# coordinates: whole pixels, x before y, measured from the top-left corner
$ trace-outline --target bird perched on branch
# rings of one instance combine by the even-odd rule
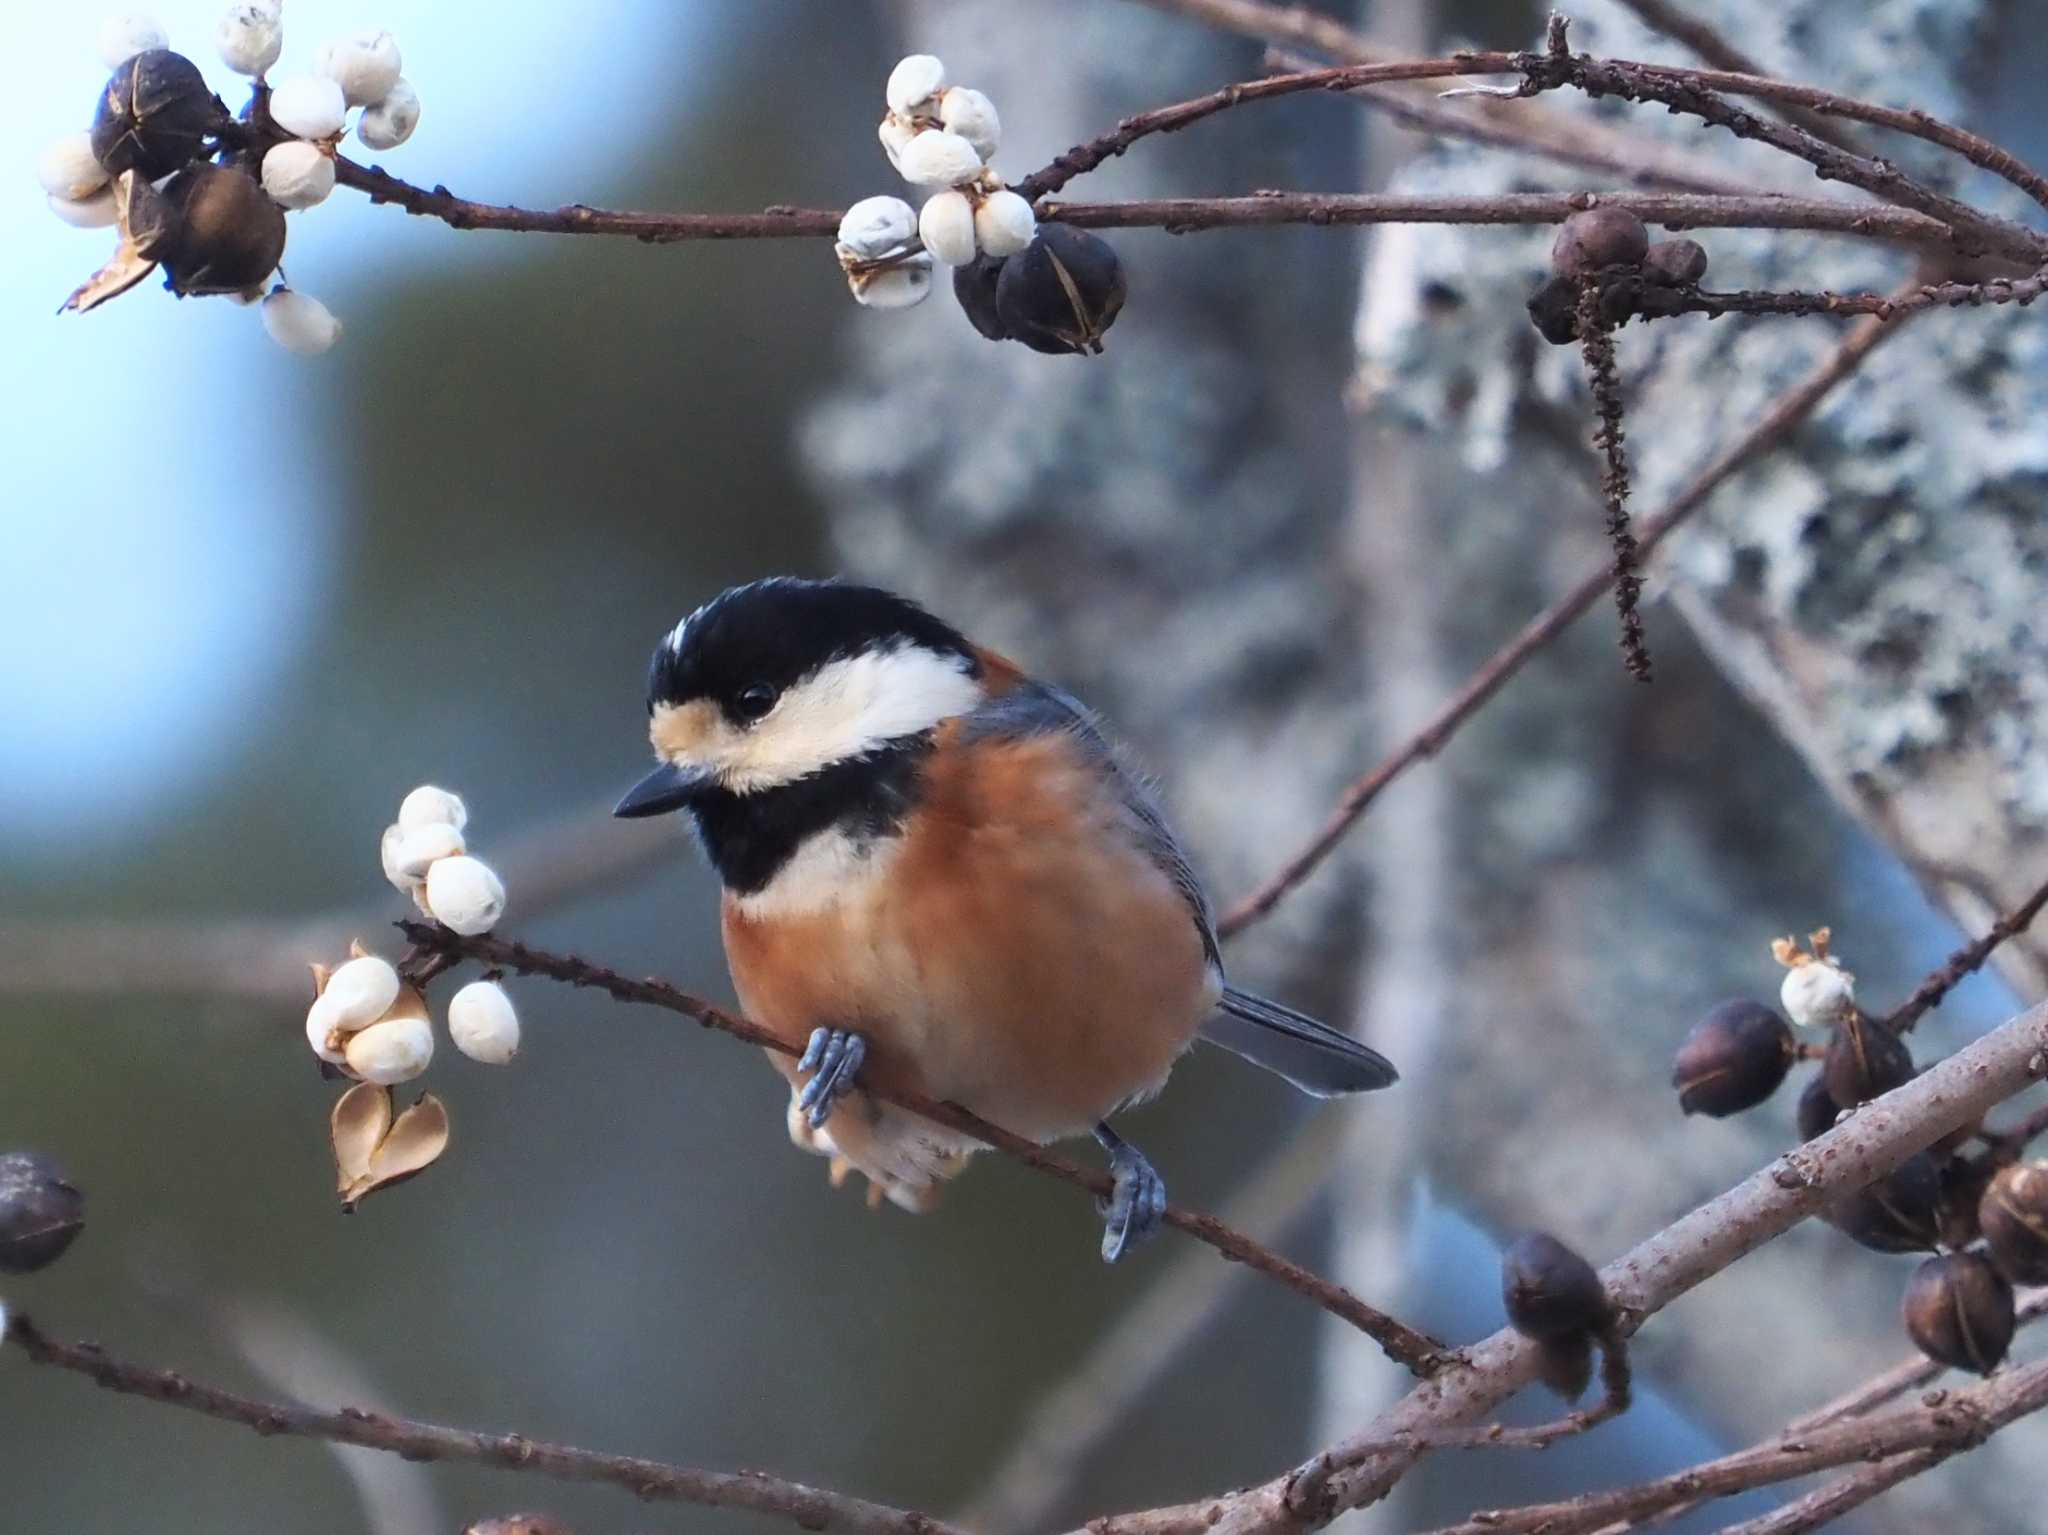
[[[1147,786],[1123,763],[1084,706],[901,597],[859,585],[777,578],[733,588],[686,617],[655,648],[648,680],[649,731],[659,766],[622,798],[614,814],[637,818],[687,809],[724,886],[722,938],[745,1013],[802,1053],[769,1057],[791,1083],[790,1128],[796,1142],[861,1172],[898,1206],[927,1209],[977,1144],[861,1091],[905,1089],[949,1101],[1040,1143],[1091,1131],[1109,1155],[1114,1183],[1101,1250],[1110,1262],[1157,1227],[1166,1196],[1160,1175],[1106,1123],[1119,1108],[1157,1093],[1176,1059],[1199,1035],[1321,1097],[1384,1088],[1397,1077],[1389,1061],[1344,1033],[1226,984],[1207,899]]]

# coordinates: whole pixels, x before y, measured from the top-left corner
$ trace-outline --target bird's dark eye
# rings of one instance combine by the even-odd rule
[[[773,709],[778,698],[778,690],[767,684],[754,684],[742,691],[736,700],[739,717],[750,722],[760,719]]]

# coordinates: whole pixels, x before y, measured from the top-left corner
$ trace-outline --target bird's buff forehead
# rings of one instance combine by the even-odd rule
[[[651,713],[649,727],[650,740],[657,755],[666,761],[701,761],[707,758],[721,734],[729,730],[716,704],[712,700],[699,698],[683,704],[657,703]]]

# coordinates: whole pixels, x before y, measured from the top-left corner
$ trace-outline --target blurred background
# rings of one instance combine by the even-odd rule
[[[1398,1390],[1402,1378],[1271,1285],[1184,1293],[1210,1258],[1167,1239],[1107,1272],[1084,1201],[991,1159],[927,1220],[868,1210],[786,1143],[779,1083],[757,1059],[659,1015],[515,981],[528,1043],[509,1070],[444,1053],[425,1083],[450,1103],[455,1143],[431,1173],[343,1218],[332,1199],[324,1084],[302,1047],[303,964],[360,937],[397,952],[374,843],[406,788],[432,780],[469,798],[472,847],[507,873],[513,934],[726,999],[713,882],[681,836],[600,817],[642,767],[644,656],[675,618],[735,579],[839,570],[901,587],[1091,699],[1158,773],[1220,901],[1237,896],[1483,655],[1600,553],[1581,422],[1517,418],[1518,449],[1490,464],[1361,399],[1361,278],[1376,257],[1360,232],[1118,233],[1133,299],[1098,361],[983,344],[943,293],[907,315],[857,310],[819,242],[676,245],[463,233],[343,194],[294,220],[286,270],[347,325],[340,348],[309,361],[270,346],[252,311],[142,289],[81,320],[51,315],[111,244],[50,219],[31,173],[44,139],[85,124],[99,82],[93,8],[33,7],[8,17],[19,70],[5,143],[0,650],[0,1141],[57,1157],[90,1194],[89,1230],[63,1264],[0,1289],[51,1331],[245,1386],[709,1466],[756,1466],[889,1501],[1030,1529],[1267,1477]],[[1832,921],[1866,999],[1897,999],[1957,941],[1959,931],[1660,604],[1650,612],[1656,687],[1628,686],[1599,613],[1450,751],[1375,810],[1360,838],[1232,959],[1241,978],[1362,1026],[1410,1071],[1400,1095],[1311,1115],[1282,1090],[1202,1053],[1129,1126],[1182,1200],[1278,1228],[1276,1242],[1455,1342],[1500,1325],[1495,1249],[1523,1225],[1547,1225],[1602,1261],[1754,1167],[1790,1135],[1790,1093],[1746,1122],[1682,1122],[1663,1079],[1675,1040],[1711,1001],[1776,989],[1768,937]],[[679,209],[835,206],[894,186],[871,132],[890,63],[925,48],[997,97],[1013,175],[1127,114],[1259,72],[1262,46],[1127,0],[513,4],[290,0],[284,72],[335,32],[390,27],[426,110],[391,171],[481,199]],[[0,1360],[7,1529],[414,1533],[526,1506],[553,1510],[584,1535],[745,1526],[608,1492],[267,1441]],[[1901,1355],[1895,1300],[1908,1267],[1803,1229],[1661,1318],[1643,1338],[1644,1406],[1542,1457],[1438,1456],[1368,1522],[1387,1530],[1671,1468],[1742,1443]],[[1141,148],[1071,190],[1088,198],[1380,185],[1417,151],[1341,99],[1244,110]],[[2025,156],[2048,159],[2044,35],[2016,6],[1898,0],[1871,13],[1973,49],[1928,90]],[[1401,44],[1524,45],[1535,6],[1394,1],[1321,7]],[[1980,1465],[1842,1526],[1903,1531],[1938,1497],[1953,1535],[2012,1528]],[[1109,1336],[1172,1341],[1129,1394],[1073,1384]],[[1938,1049],[2005,1017],[2015,992],[1981,976],[1928,1026]],[[161,20],[218,83],[212,5],[163,0]],[[1114,1426],[1069,1454],[1058,1432],[1123,1393]],[[1715,1509],[1689,1530],[1771,1506],[1760,1496]]]

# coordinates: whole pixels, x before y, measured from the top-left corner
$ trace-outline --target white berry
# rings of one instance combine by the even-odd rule
[[[54,198],[75,201],[87,199],[108,185],[111,177],[92,152],[90,133],[79,132],[64,135],[47,146],[37,162],[37,178],[44,191]]]
[[[897,197],[882,195],[862,199],[851,206],[843,216],[838,231],[838,243],[860,260],[874,260],[907,246],[917,233],[918,215],[907,202]]]
[[[387,878],[398,888],[409,893],[417,890],[434,864],[444,858],[464,855],[466,849],[462,833],[455,826],[445,823],[431,823],[413,827],[397,826],[387,829],[387,836],[380,849]]]
[[[946,82],[944,65],[937,57],[925,54],[915,54],[904,58],[892,69],[886,84],[885,95],[889,108],[898,115],[909,116],[928,104],[931,98],[944,90]]]
[[[878,126],[878,137],[892,166],[900,171],[902,152],[919,131],[912,125],[892,114],[884,117]]]
[[[447,1019],[450,1035],[457,1048],[468,1057],[487,1064],[506,1064],[519,1052],[520,1027],[512,1002],[502,987],[494,981],[476,981],[461,988],[449,1001]]]
[[[295,139],[277,144],[267,151],[262,162],[261,177],[263,188],[272,199],[286,209],[301,210],[323,203],[334,189],[337,169],[333,158],[310,141]]]
[[[267,334],[282,347],[300,355],[319,355],[330,349],[342,334],[342,326],[323,303],[300,292],[279,285],[262,301],[261,318]]]
[[[973,206],[962,192],[950,189],[934,194],[924,205],[919,217],[919,234],[925,247],[938,262],[958,268],[974,261],[976,251],[976,218]]]
[[[913,184],[927,186],[953,186],[974,180],[984,168],[980,156],[965,138],[942,129],[929,129],[917,134],[901,152],[898,161],[899,173]]]
[[[848,275],[849,286],[857,302],[867,307],[890,310],[912,307],[922,302],[932,292],[933,264],[931,256],[921,252],[914,256],[867,273]]]
[[[1854,1009],[1853,975],[1831,959],[1809,959],[1788,970],[1781,985],[1781,1003],[1793,1024],[1815,1028],[1829,1027],[1849,1017]]]
[[[963,87],[954,87],[945,91],[939,101],[939,119],[944,128],[968,140],[984,162],[992,159],[999,145],[1001,132],[1000,118],[992,101],[981,91]]]
[[[315,57],[315,73],[339,84],[350,106],[367,106],[386,99],[401,78],[402,56],[390,32],[374,31],[331,40],[321,45]]]
[[[365,109],[357,124],[357,135],[368,148],[379,151],[395,149],[407,141],[416,129],[421,113],[420,100],[413,86],[401,77],[383,98]]]
[[[59,219],[75,227],[89,229],[109,227],[118,222],[119,212],[111,186],[85,199],[74,200],[51,196],[47,200],[49,208]]]
[[[431,1025],[423,1017],[401,1016],[377,1022],[349,1037],[344,1053],[348,1068],[363,1080],[380,1085],[392,1085],[416,1078],[428,1068],[435,1048]]]
[[[331,139],[339,134],[345,122],[348,104],[341,86],[331,79],[316,75],[300,75],[281,82],[271,93],[269,108],[272,117],[286,132],[303,139]]]
[[[409,792],[402,801],[397,814],[397,824],[404,829],[434,824],[446,824],[459,831],[467,827],[467,807],[458,795],[432,785],[422,785]]]
[[[458,934],[470,936],[488,932],[502,917],[506,894],[501,880],[487,865],[472,856],[460,855],[434,861],[427,873],[424,895],[425,905],[434,918]]]
[[[122,13],[109,17],[102,23],[98,37],[98,49],[102,61],[109,70],[115,69],[137,54],[149,50],[169,47],[168,36],[152,15],[145,13]]]
[[[1006,189],[989,194],[975,212],[975,230],[977,242],[988,255],[999,258],[1017,254],[1030,245],[1036,233],[1035,215],[1029,201],[1017,193]]]
[[[352,1032],[379,1020],[395,1004],[401,989],[399,974],[389,962],[372,954],[351,959],[334,969],[313,1008],[323,1012],[331,1028],[340,1032]]]
[[[269,3],[232,4],[216,28],[216,46],[222,60],[231,71],[245,76],[260,77],[278,61],[282,46],[281,8],[273,0]]]

